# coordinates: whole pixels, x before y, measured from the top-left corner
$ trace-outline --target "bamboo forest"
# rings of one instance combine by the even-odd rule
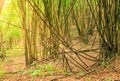
[[[120,0],[0,0],[0,81],[120,81]]]

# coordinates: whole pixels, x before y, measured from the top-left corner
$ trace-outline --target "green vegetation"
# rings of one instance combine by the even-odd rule
[[[81,76],[85,74],[85,72],[84,71],[80,71],[80,72],[76,74],[79,76]]]
[[[52,64],[39,65],[37,64],[35,67],[37,68],[34,70],[30,70],[29,73],[30,75],[35,76],[39,76],[43,77],[47,75],[52,75],[56,73],[59,73],[60,70],[59,70],[51,65]]]
[[[110,78],[105,79],[108,81],[112,81],[112,79]]]
[[[91,77],[90,79],[88,76],[87,81],[91,81]]]
[[[22,37],[22,33],[20,28],[15,26],[20,26],[20,19],[19,19],[17,11],[16,11],[17,6],[14,4],[16,3],[10,0],[9,4],[7,0],[5,2],[5,4],[6,4],[8,5],[4,6],[2,13],[0,15],[0,27],[2,30],[2,34],[4,35],[2,39],[2,41],[10,41],[10,39],[14,40],[19,39]],[[16,7],[14,7],[15,5]]]
[[[2,70],[0,70],[0,77],[5,76],[4,71]]]

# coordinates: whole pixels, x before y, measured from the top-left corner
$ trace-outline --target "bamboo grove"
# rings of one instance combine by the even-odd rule
[[[114,57],[114,56],[119,55],[120,47],[120,16],[120,0],[15,0],[17,1],[12,0],[13,3],[17,5],[16,8],[17,15],[18,15],[20,20],[19,24],[22,25],[18,28],[21,28],[23,32],[24,42],[24,51],[26,62],[26,66],[30,65],[31,64],[36,61],[47,60],[60,60],[58,61],[63,63],[62,64],[65,70],[69,71],[73,71],[72,67],[76,67],[85,71],[88,71],[89,64],[87,64],[87,61],[91,61],[95,63],[100,63],[104,61],[107,61]],[[0,38],[2,39],[2,33]],[[14,39],[10,39],[13,41],[14,43]],[[94,55],[90,53],[94,53],[96,55]],[[1,44],[2,42],[4,40],[1,40]],[[11,40],[7,41],[6,42],[6,43],[10,41]],[[0,50],[2,50],[1,46]],[[8,24],[10,23],[5,23]]]

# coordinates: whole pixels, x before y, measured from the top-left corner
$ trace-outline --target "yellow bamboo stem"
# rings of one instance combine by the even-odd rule
[[[1,13],[3,6],[5,0],[0,0],[0,13]]]

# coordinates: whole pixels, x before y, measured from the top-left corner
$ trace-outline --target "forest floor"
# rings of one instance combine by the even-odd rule
[[[81,74],[80,73],[76,74],[50,74],[37,75],[37,71],[36,69],[36,74],[34,70],[34,73],[30,73],[30,71],[33,71],[33,68],[35,71],[35,68],[36,67],[32,66],[28,68],[25,68],[24,57],[22,56],[16,56],[18,57],[10,58],[8,62],[3,63],[2,67],[3,69],[4,74],[0,73],[0,81],[120,81],[120,58],[116,60],[118,61],[117,62],[119,62],[119,64],[117,63],[117,64],[119,67],[114,68],[110,67],[98,69],[98,72],[97,73],[95,72],[92,73],[82,77],[80,77]]]
[[[85,74],[84,72],[81,72],[83,71],[74,74],[70,73],[66,73],[62,71],[62,67],[61,69],[59,68],[56,69],[52,66],[55,66],[55,62],[49,62],[51,63],[44,65],[46,64],[39,65],[41,64],[36,64],[36,62],[34,66],[26,67],[25,66],[25,60],[23,52],[22,53],[23,49],[21,48],[21,49],[17,49],[17,47],[19,47],[20,48],[20,46],[16,46],[16,48],[13,49],[9,49],[11,50],[7,52],[10,54],[6,54],[6,59],[4,61],[0,61],[0,81],[120,81],[120,56],[116,56],[116,61],[115,59],[113,63],[111,64],[113,65],[105,65],[105,68],[101,67],[100,68],[96,68],[95,71],[94,71],[90,73],[86,73],[86,75],[85,76],[81,76]],[[42,70],[38,70],[38,68],[40,69]],[[13,52],[14,50],[14,54]]]

